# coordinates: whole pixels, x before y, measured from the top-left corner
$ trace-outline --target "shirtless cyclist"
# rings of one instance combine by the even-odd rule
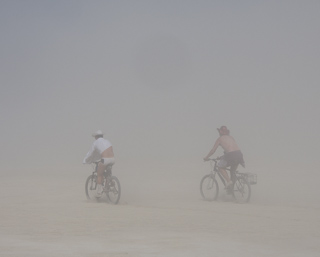
[[[214,145],[206,157],[204,157],[204,161],[208,161],[210,156],[214,154],[218,147],[221,146],[224,151],[224,155],[220,159],[217,165],[220,173],[225,178],[226,182],[226,188],[230,188],[233,184],[232,180],[230,179],[228,174],[226,170],[227,167],[230,167],[231,172],[231,176],[233,175],[240,163],[244,167],[244,161],[242,153],[236,142],[232,136],[230,136],[230,132],[226,126],[221,126],[220,129],[218,127],[219,136]]]

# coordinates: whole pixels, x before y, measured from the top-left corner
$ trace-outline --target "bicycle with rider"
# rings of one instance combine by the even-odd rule
[[[226,181],[226,188],[231,188],[233,184],[233,180],[232,177],[237,169],[238,165],[241,164],[244,168],[244,162],[243,155],[234,138],[230,136],[230,132],[225,125],[220,127],[221,128],[217,128],[219,135],[213,147],[204,159],[204,161],[208,161],[210,156],[214,154],[220,145],[224,151],[224,155],[220,157],[220,159],[217,165],[219,171]],[[226,170],[227,167],[230,167],[231,179]]]
[[[102,196],[103,188],[103,173],[107,166],[112,166],[115,162],[113,149],[112,144],[108,140],[103,138],[103,131],[99,130],[92,134],[92,136],[96,139],[93,143],[91,148],[85,157],[83,161],[84,164],[89,164],[99,160],[101,161],[98,163],[97,172],[97,186],[96,197],[98,198]]]

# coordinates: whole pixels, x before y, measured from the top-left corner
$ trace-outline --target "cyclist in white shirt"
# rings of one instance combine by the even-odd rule
[[[100,160],[97,170],[97,193],[96,197],[101,197],[103,190],[103,185],[102,187],[103,179],[103,173],[107,166],[110,165],[112,166],[115,162],[113,148],[111,142],[103,138],[103,131],[99,130],[92,134],[92,136],[96,139],[93,143],[91,148],[85,157],[83,161],[84,164],[89,164],[96,161]]]

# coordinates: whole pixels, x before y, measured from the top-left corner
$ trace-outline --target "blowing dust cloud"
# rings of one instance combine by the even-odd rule
[[[0,152],[0,203],[0,256],[25,257],[153,256],[282,256],[320,256],[320,236],[319,159],[320,145],[318,112],[320,108],[319,45],[320,4],[316,1],[244,2],[232,1],[141,1],[1,1],[0,6],[0,66],[0,111],[1,115]],[[218,179],[219,194],[214,201],[204,201],[200,191],[200,181],[211,169],[210,163],[203,160],[219,136],[217,128],[226,125],[244,155],[245,168],[239,166],[238,172],[256,174],[258,183],[251,185],[251,197],[248,203],[238,204]],[[92,173],[95,165],[81,163],[94,141],[91,133],[102,129],[104,138],[112,143],[115,161],[111,173],[118,178],[121,186],[121,197],[116,205],[105,199],[87,200],[84,183]],[[212,159],[223,155],[223,149],[219,146]]]

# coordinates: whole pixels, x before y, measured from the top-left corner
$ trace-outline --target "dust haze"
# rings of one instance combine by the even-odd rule
[[[267,256],[319,256],[320,251],[319,144],[320,79],[318,70],[320,57],[319,44],[320,4],[316,1],[283,1],[277,2],[223,1],[0,1],[0,74],[0,111],[1,115],[0,152],[0,197],[1,201],[0,224],[0,256],[86,256]],[[247,166],[239,171],[257,173],[258,183],[252,187],[251,201],[247,204],[237,204],[226,194],[221,184],[218,200],[210,203],[202,200],[199,189],[200,179],[210,171],[210,165],[202,159],[211,149],[218,135],[216,128],[226,125],[242,150]],[[113,144],[116,161],[113,172],[121,181],[122,195],[118,205],[87,201],[84,190],[85,179],[92,173],[92,166],[81,164],[93,141],[91,134],[99,128]],[[223,154],[220,148],[215,156]]]

